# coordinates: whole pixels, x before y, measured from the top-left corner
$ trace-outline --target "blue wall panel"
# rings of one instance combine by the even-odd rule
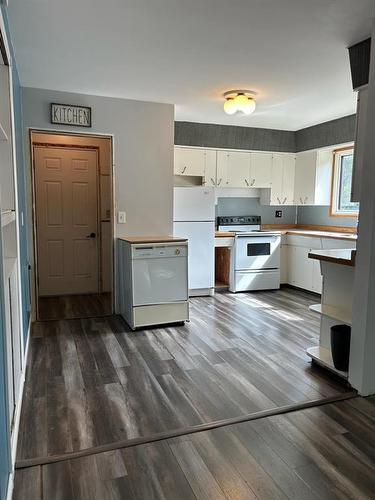
[[[4,315],[4,297],[2,263],[1,227],[0,230],[0,349],[0,500],[6,499],[10,472],[12,468],[10,450],[10,437],[8,415],[6,342],[6,337]],[[12,55],[12,69],[15,125],[16,164],[17,174],[17,189],[19,214],[23,211],[25,221],[27,208],[26,201],[25,178],[23,148],[23,135],[22,120],[21,97],[21,89],[12,47],[10,41],[9,25],[7,19],[6,8],[2,5],[1,8],[6,28],[8,41]],[[23,299],[22,308],[22,322],[24,334],[24,341],[26,344],[30,311],[29,289],[28,276],[28,256],[27,233],[26,226],[20,225],[20,253],[21,277],[22,295]]]
[[[6,340],[5,337],[4,296],[3,279],[0,279],[0,500],[6,499],[6,495],[11,467],[10,452],[10,444],[8,413],[7,384],[6,346],[5,344]],[[0,228],[0,277],[3,276],[2,264],[1,225]]]
[[[22,104],[21,88],[9,29],[9,25],[5,8],[3,6],[2,10],[9,44],[12,57],[12,72],[13,90],[14,114],[16,137],[15,135],[16,155],[17,183],[17,187],[19,215],[23,212],[23,221],[29,220],[27,216],[26,183],[23,144]],[[25,344],[27,339],[29,319],[30,315],[29,272],[28,268],[29,262],[27,231],[26,225],[22,225],[19,220],[20,236],[20,254],[21,278],[22,294],[23,302],[22,319]]]

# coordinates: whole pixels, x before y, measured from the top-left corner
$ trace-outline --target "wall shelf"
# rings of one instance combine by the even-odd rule
[[[1,212],[1,226],[4,227],[11,223],[15,221],[16,217],[15,212],[14,210],[4,210],[2,211]]]
[[[334,366],[330,349],[320,346],[315,347],[307,348],[306,353],[311,359],[325,368],[333,372],[337,375],[345,379],[348,379],[348,372],[337,370]]]
[[[319,314],[341,322],[351,326],[351,318],[346,311],[344,311],[336,307],[327,305],[315,304],[308,307],[310,310]]]

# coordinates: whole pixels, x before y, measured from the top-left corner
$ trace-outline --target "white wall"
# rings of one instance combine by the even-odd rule
[[[174,133],[174,105],[154,103],[29,88],[23,88],[23,119],[25,139],[25,156],[28,188],[31,189],[31,178],[29,129],[42,129],[69,132],[107,134],[114,136],[115,196],[116,209],[126,211],[127,223],[123,225],[116,224],[116,236],[131,235],[159,235],[172,233],[173,207],[173,155]],[[93,125],[91,129],[55,125],[50,123],[50,106],[52,102],[90,106],[92,110],[92,121]],[[29,220],[30,238],[32,237],[31,222]],[[29,202],[31,202],[31,192],[29,192]]]
[[[357,250],[353,299],[353,318],[349,375],[349,382],[363,395],[375,394],[375,248],[375,171],[374,167],[375,159],[374,139],[375,121],[375,50],[372,50],[367,114],[367,122],[364,132],[363,168],[362,172],[361,185],[359,224],[359,235],[357,245]],[[371,39],[373,44],[375,40],[375,22]]]

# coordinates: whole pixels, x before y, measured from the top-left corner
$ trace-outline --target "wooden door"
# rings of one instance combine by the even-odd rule
[[[272,177],[272,153],[251,153],[250,183],[251,186],[255,188],[270,188],[272,183],[271,179]]]
[[[35,169],[35,198],[36,218],[39,296],[98,293],[98,225],[97,180],[98,161],[96,150],[46,147],[34,147]]]

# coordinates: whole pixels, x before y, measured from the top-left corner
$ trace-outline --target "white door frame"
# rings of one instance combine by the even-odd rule
[[[31,179],[31,197],[33,246],[34,266],[32,277],[30,278],[34,293],[34,306],[32,312],[33,319],[39,320],[39,310],[38,299],[39,295],[38,284],[38,266],[37,243],[36,214],[35,170],[34,144],[41,144],[33,139],[34,134],[43,134],[47,136],[54,135],[59,136],[76,137],[94,139],[106,139],[110,141],[111,147],[111,163],[110,167],[111,177],[111,219],[112,241],[112,276],[111,299],[111,314],[114,313],[116,292],[115,269],[116,264],[115,253],[115,241],[116,233],[114,210],[115,204],[115,195],[114,182],[115,178],[114,171],[114,136],[110,134],[85,133],[73,132],[65,130],[30,128],[29,133],[30,157]],[[73,144],[66,144],[65,147],[69,148],[78,147]],[[93,149],[96,147],[87,147],[77,145],[83,149]],[[59,144],[58,147],[64,147],[64,144]],[[99,262],[99,268],[101,272],[101,262]],[[48,141],[45,146],[51,145]],[[98,224],[100,223],[98,212]]]

